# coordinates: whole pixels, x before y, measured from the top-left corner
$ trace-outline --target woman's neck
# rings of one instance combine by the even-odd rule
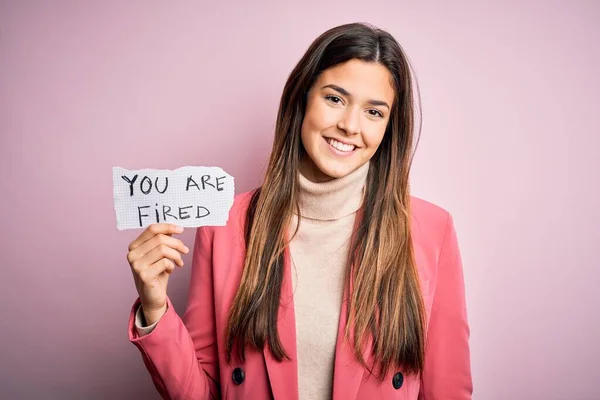
[[[363,198],[363,192],[370,164],[367,162],[356,170],[341,178],[332,178],[327,181],[315,182],[311,180],[306,176],[306,169],[299,170],[299,201],[300,213],[303,218],[307,218],[321,220],[335,220],[356,212],[360,208]]]

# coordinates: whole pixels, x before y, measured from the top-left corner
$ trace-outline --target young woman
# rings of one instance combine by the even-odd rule
[[[362,24],[349,24],[330,29],[315,40],[290,75],[284,89],[277,118],[274,143],[265,179],[259,189],[236,196],[226,227],[203,227],[196,230],[188,306],[181,320],[166,294],[168,277],[189,250],[175,235],[183,230],[170,224],[153,224],[130,244],[128,256],[139,296],[132,309],[129,324],[130,340],[137,346],[161,396],[174,399],[400,399],[470,399],[472,391],[468,328],[461,261],[452,219],[444,209],[409,195],[409,174],[413,145],[414,111],[410,67],[405,55],[390,33]]]

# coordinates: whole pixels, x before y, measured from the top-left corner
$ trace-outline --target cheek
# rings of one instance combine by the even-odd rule
[[[305,117],[302,122],[301,131],[301,139],[302,143],[305,148],[309,147],[310,135],[311,130],[312,132],[311,123],[305,115]]]
[[[316,140],[316,136],[315,132],[316,130],[311,120],[305,117],[302,124],[301,131],[301,143],[304,149],[310,153],[312,152],[315,147],[317,142]]]
[[[319,103],[317,100],[311,103],[307,107],[303,123],[303,129],[306,133],[319,134],[336,123],[336,112],[323,103]]]
[[[323,129],[322,124],[322,119],[318,111],[313,106],[311,109],[307,109],[302,123],[301,130],[301,137],[303,144],[305,148],[309,147],[314,146],[318,137]]]
[[[381,143],[385,134],[385,126],[383,129],[379,127],[369,132],[367,132],[363,135],[363,139],[367,148],[371,151],[375,152]]]

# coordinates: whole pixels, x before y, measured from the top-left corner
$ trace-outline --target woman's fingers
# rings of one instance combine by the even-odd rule
[[[144,269],[140,271],[138,275],[142,282],[147,286],[153,288],[156,282],[157,282],[157,278],[164,272],[170,274],[174,270],[175,266],[172,260],[166,258],[162,258],[149,266],[149,267]]]
[[[169,235],[181,233],[183,232],[183,228],[179,226],[173,224],[165,223],[159,223],[155,224],[152,224],[145,229],[135,240],[130,243],[129,248],[130,252],[138,247],[158,234]]]
[[[141,273],[142,270],[146,269],[146,267],[151,266],[163,258],[168,259],[172,261],[179,266],[183,266],[183,260],[180,252],[172,248],[165,244],[161,243],[140,257],[135,260],[131,263],[132,268],[138,273]]]
[[[133,274],[136,287],[147,319],[149,311],[162,309],[166,303],[166,289],[169,277],[176,265],[183,266],[182,254],[188,253],[189,249],[181,241],[171,235],[184,231],[181,227],[171,224],[163,223],[161,224],[152,224],[141,233],[129,246],[127,258]]]
[[[137,260],[143,257],[143,256],[159,246],[163,245],[175,250],[180,253],[186,254],[190,251],[183,243],[181,240],[164,234],[158,234],[153,237],[134,249],[128,253],[127,258],[130,265]],[[150,259],[151,263],[157,260],[151,260]]]

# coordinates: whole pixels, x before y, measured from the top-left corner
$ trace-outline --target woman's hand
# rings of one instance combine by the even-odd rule
[[[158,223],[148,226],[135,240],[130,243],[127,258],[133,274],[137,291],[139,295],[146,323],[150,325],[159,320],[166,311],[167,307],[167,286],[169,277],[176,265],[182,268],[183,262],[181,254],[186,254],[190,251],[180,240],[171,236],[183,232],[183,228],[167,223]]]

